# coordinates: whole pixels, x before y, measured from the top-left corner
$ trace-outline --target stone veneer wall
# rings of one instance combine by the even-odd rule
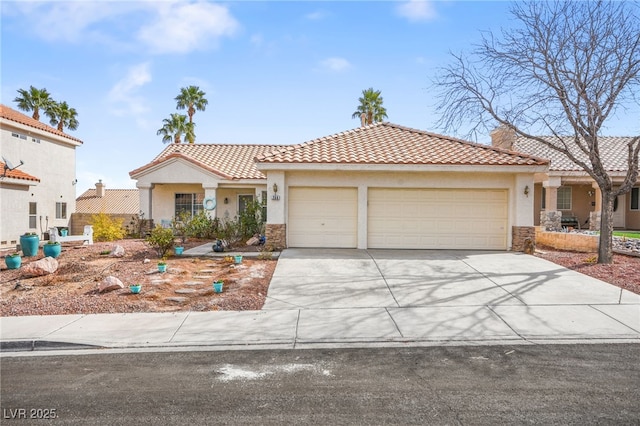
[[[535,227],[531,226],[512,226],[512,251],[525,252],[532,254],[535,248],[536,238],[536,234]]]
[[[561,217],[562,219],[562,212],[558,211],[546,211],[542,210],[544,211],[540,211],[540,225],[544,230],[549,231],[562,231]]]
[[[280,250],[286,248],[286,224],[267,224],[265,231],[266,245],[267,249],[272,250]]]
[[[577,233],[555,232],[547,232],[539,226],[536,230],[536,240],[538,244],[556,249],[589,253],[595,253],[598,251],[599,237],[598,235],[590,235]]]

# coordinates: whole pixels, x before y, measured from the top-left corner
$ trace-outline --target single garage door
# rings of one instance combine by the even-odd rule
[[[357,244],[357,188],[326,188],[290,187],[288,198],[288,247],[316,247],[355,248]]]
[[[480,249],[507,250],[507,190],[459,189],[395,189],[373,188],[368,191],[368,248],[449,249]]]

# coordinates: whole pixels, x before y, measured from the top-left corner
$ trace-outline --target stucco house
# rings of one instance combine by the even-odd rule
[[[232,217],[241,207],[241,195],[257,197],[267,202],[266,238],[272,247],[316,247],[369,248],[522,250],[527,238],[535,239],[532,190],[536,173],[545,173],[548,169],[548,160],[388,123],[378,123],[295,145],[285,146],[210,145],[171,145],[150,163],[129,173],[140,189],[141,206],[154,220],[171,218],[183,202],[188,202],[196,210],[213,197],[215,208],[208,211],[216,217]]]
[[[507,129],[499,128],[492,132],[492,145],[506,149],[510,149],[550,160],[549,171],[535,175],[534,196],[534,218],[536,226],[554,227],[551,220],[556,216],[553,212],[559,212],[562,219],[561,226],[568,225],[576,228],[598,230],[602,198],[598,185],[585,171],[563,154],[528,138],[518,137]],[[614,185],[622,183],[628,169],[627,158],[628,149],[627,144],[631,141],[632,137],[600,137],[599,146],[602,160],[609,173],[613,178]],[[614,206],[613,227],[623,229],[640,230],[640,178],[629,193],[618,196]],[[582,156],[586,161],[585,154],[577,154]]]
[[[0,155],[11,164],[0,163],[0,247],[16,246],[20,236],[26,232],[36,232],[42,236],[50,226],[68,226],[71,213],[75,211],[76,150],[83,142],[79,139],[69,135],[4,105],[0,105]]]

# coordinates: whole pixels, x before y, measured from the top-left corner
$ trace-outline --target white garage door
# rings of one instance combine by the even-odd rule
[[[357,247],[357,188],[324,188],[290,187],[288,198],[288,247],[322,247],[353,248]]]
[[[368,248],[452,249],[486,249],[507,250],[507,190],[455,189],[381,189],[375,188],[368,191]]]

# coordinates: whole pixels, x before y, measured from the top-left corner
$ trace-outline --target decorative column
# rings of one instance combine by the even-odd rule
[[[213,184],[209,183],[204,183],[202,184],[204,191],[204,206],[206,214],[212,219],[216,217],[217,207],[218,200],[216,195],[217,193],[218,183]]]
[[[548,181],[543,181],[543,185],[546,194],[545,201],[545,210],[541,210],[540,215],[540,224],[543,229],[547,231],[561,231],[561,221],[562,213],[557,208],[557,191],[561,184],[561,177],[550,177]]]

